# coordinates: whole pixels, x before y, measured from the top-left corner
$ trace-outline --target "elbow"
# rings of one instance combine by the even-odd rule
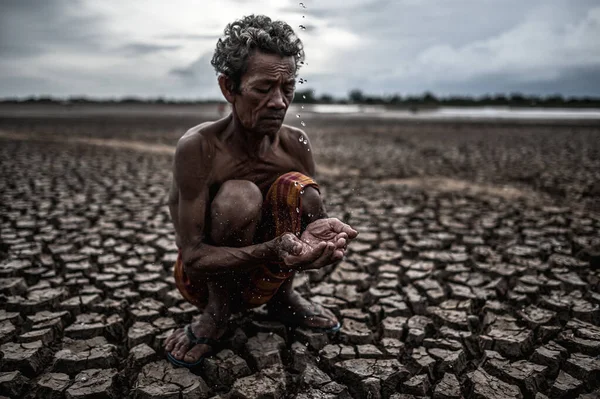
[[[198,251],[199,246],[190,246],[182,250],[182,257],[183,269],[185,273],[188,277],[193,278],[201,274],[205,273],[206,266],[204,261],[205,257],[201,255],[199,257],[198,252],[202,253],[205,251]]]

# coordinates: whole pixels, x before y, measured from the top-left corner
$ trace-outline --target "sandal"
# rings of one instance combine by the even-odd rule
[[[329,328],[318,327],[314,327],[308,326],[303,323],[307,318],[317,316],[325,317],[323,313],[316,311],[307,310],[299,312],[280,312],[275,312],[275,317],[281,322],[291,327],[298,328],[304,328],[320,332],[331,333],[339,331],[341,328],[341,322],[337,321],[339,322],[334,326]],[[321,308],[321,305],[312,304],[317,310]]]
[[[184,332],[185,332],[190,343],[189,349],[199,344],[205,344],[211,346],[212,350],[201,356],[199,360],[193,363],[188,363],[178,359],[174,358],[170,352],[167,353],[167,358],[170,362],[176,366],[181,367],[185,367],[189,369],[197,367],[202,363],[205,358],[210,356],[215,350],[219,345],[221,343],[216,339],[204,337],[196,337],[191,328],[191,324],[187,324],[184,328]]]

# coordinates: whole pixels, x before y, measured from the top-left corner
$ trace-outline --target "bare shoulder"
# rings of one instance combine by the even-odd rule
[[[175,152],[174,161],[174,178],[180,188],[191,185],[196,186],[201,183],[207,183],[210,179],[215,152],[215,139],[218,128],[218,122],[206,122],[189,129],[178,141]]]
[[[178,140],[175,156],[176,162],[180,157],[191,158],[196,158],[196,162],[202,160],[197,158],[200,157],[204,160],[212,157],[214,150],[214,143],[219,132],[222,130],[223,120],[205,122],[188,129],[184,135]]]
[[[283,124],[280,130],[280,139],[283,145],[295,149],[303,148],[305,151],[310,143],[308,136],[303,130],[295,127]]]
[[[302,129],[287,125],[282,125],[280,132],[280,140],[283,147],[289,154],[300,161],[307,169],[312,176],[315,172],[315,163],[313,157],[313,150],[312,145],[308,136]]]
[[[197,147],[197,145],[210,139],[211,133],[215,129],[211,127],[217,122],[209,121],[195,126],[187,130],[183,136],[179,140],[176,147],[185,147],[183,148],[192,147]]]

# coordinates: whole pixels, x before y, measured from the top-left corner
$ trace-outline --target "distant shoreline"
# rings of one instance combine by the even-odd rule
[[[585,96],[577,97],[569,97],[556,94],[547,96],[527,95],[516,93],[507,95],[501,94],[478,96],[457,96],[437,97],[429,92],[419,96],[410,95],[404,96],[397,95],[373,96],[363,94],[359,91],[352,91],[347,98],[338,98],[325,94],[316,97],[313,90],[296,91],[294,104],[327,105],[380,106],[395,110],[408,110],[412,112],[416,112],[444,107],[500,107],[533,108],[564,108],[575,109],[600,108],[600,97]],[[161,97],[153,98],[129,97],[111,98],[75,97],[30,96],[28,97],[10,97],[0,98],[0,104],[25,105],[31,104],[72,106],[83,105],[166,105],[171,106],[194,105],[216,105],[225,103],[223,99],[195,99],[181,100]]]
[[[456,107],[444,106],[413,109],[402,107],[394,107],[378,105],[340,104],[294,104],[287,110],[286,123],[292,125],[300,124],[301,119],[307,122],[343,119],[355,121],[371,121],[375,123],[382,123],[398,121],[420,123],[424,122],[439,123],[451,122],[474,123],[522,123],[547,124],[558,123],[563,124],[580,123],[596,125],[600,123],[600,108],[576,108],[485,106],[470,106]],[[0,118],[9,119],[29,118],[33,119],[46,118],[59,119],[102,118],[106,117],[155,119],[160,118],[189,119],[191,124],[195,120],[217,120],[230,112],[228,107],[223,107],[221,103],[183,104],[131,103],[94,103],[62,104],[54,103],[0,103]]]

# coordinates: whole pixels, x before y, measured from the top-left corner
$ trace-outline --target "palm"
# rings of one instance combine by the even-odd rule
[[[335,247],[345,246],[349,240],[355,238],[357,234],[357,232],[349,226],[334,218],[329,218],[325,219],[319,219],[309,224],[301,236],[301,240],[312,246],[316,245],[320,242],[331,242],[337,246]]]
[[[312,246],[314,246],[320,242],[334,242],[338,234],[329,228],[329,226],[324,223],[319,223],[322,219],[309,224],[301,236],[301,240]]]
[[[280,242],[280,255],[285,265],[300,270],[313,269],[317,269],[341,259],[344,256],[347,243],[358,235],[358,232],[349,226],[334,218],[321,219],[309,224],[300,238],[299,238],[288,232],[282,236]]]

